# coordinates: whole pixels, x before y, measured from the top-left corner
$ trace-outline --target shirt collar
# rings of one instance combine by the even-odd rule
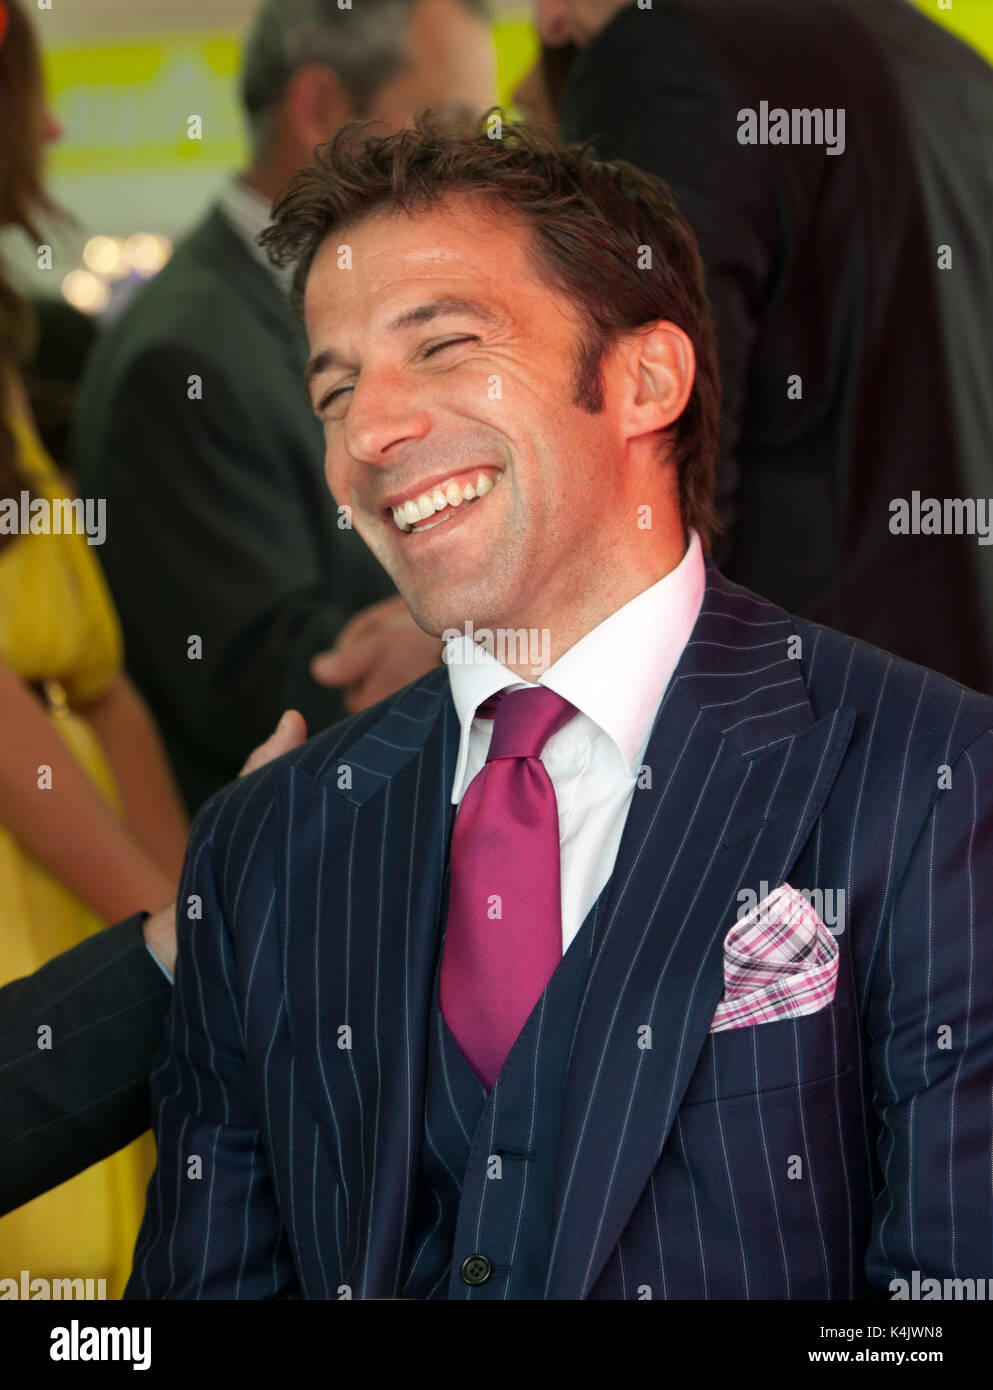
[[[630,776],[638,775],[658,706],[697,619],[703,600],[706,578],[701,542],[692,529],[687,551],[677,567],[605,619],[570,648],[536,680],[554,690],[595,722],[614,742]],[[461,732],[452,797],[456,804],[460,799],[469,751],[469,735],[476,710],[483,701],[500,690],[525,688],[528,684],[465,633],[447,642],[443,652]]]
[[[216,205],[256,261],[268,270],[281,290],[288,294],[293,275],[294,265],[276,266],[271,262],[264,249],[257,244],[257,237],[272,221],[270,200],[244,182],[240,175],[235,174],[229,179],[222,190]]]

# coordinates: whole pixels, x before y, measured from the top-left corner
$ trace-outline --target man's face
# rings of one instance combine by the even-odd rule
[[[350,506],[354,526],[389,573],[421,627],[437,635],[470,619],[478,627],[549,627],[554,644],[569,615],[571,628],[587,603],[596,614],[624,582],[624,551],[632,542],[636,482],[625,473],[626,442],[619,421],[620,369],[604,363],[604,410],[594,416],[573,403],[573,371],[580,321],[569,301],[543,283],[523,227],[506,214],[494,221],[464,197],[415,214],[374,213],[346,232],[329,237],[316,255],[307,283],[304,313],[315,372],[309,386],[312,403],[325,428],[327,481],[337,504]],[[392,509],[419,497],[446,506],[399,526]],[[351,269],[340,268],[339,246],[350,246]]]
[[[376,135],[408,126],[419,111],[437,105],[464,108],[470,115],[479,116],[497,102],[496,63],[492,37],[486,23],[457,0],[419,0],[411,9],[408,24],[410,63],[406,69],[384,84],[373,98],[366,114],[368,119],[381,123]]]

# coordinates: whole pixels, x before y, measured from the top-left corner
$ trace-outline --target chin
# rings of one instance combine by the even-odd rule
[[[457,595],[436,595],[406,594],[399,585],[400,592],[408,606],[417,625],[431,635],[439,638],[447,631],[454,629],[463,632],[467,623],[471,622],[477,627],[481,624],[476,616],[484,607],[488,610],[489,604],[482,605],[467,594],[463,600]]]
[[[444,632],[453,629],[463,632],[469,622],[476,629],[519,625],[509,623],[506,614],[511,605],[508,601],[508,584],[503,571],[493,563],[473,566],[473,574],[454,579],[441,589],[420,582],[410,583],[410,575],[391,576],[418,626],[431,635],[441,637]]]
[[[420,628],[431,636],[441,638],[444,632],[457,628],[461,633],[466,621],[465,610],[449,602],[428,600],[423,602],[416,596],[408,596],[400,589],[401,594],[408,606],[415,621]]]

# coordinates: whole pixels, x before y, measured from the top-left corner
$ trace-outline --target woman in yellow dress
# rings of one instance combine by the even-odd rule
[[[27,307],[0,273],[0,984],[33,972],[53,956],[138,909],[155,910],[174,898],[188,827],[154,724],[122,669],[122,637],[102,572],[84,533],[61,534],[21,528],[21,494],[28,493],[29,514],[52,516],[51,503],[72,493],[41,444],[18,370],[31,348],[32,322]],[[155,1154],[151,1133],[0,1219],[0,1277],[103,1278],[109,1298],[119,1298],[127,1280]],[[36,244],[42,244],[31,219],[36,207],[54,210],[40,187],[43,146],[59,131],[45,103],[39,54],[30,25],[14,0],[0,1],[0,224],[21,226]]]

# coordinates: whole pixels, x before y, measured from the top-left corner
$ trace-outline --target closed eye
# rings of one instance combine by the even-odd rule
[[[435,355],[437,352],[458,344],[478,340],[477,335],[462,335],[432,345],[423,352],[422,356],[426,358]],[[319,415],[340,396],[353,389],[352,384],[332,390],[322,397],[317,406],[316,413]]]
[[[433,345],[424,352],[423,356],[428,357],[433,356],[436,352],[457,344],[470,341],[479,341],[474,335],[463,335]]]
[[[318,403],[316,412],[319,417],[328,406],[332,404],[334,400],[349,390],[354,389],[350,386],[335,389],[329,392],[322,397]]]

